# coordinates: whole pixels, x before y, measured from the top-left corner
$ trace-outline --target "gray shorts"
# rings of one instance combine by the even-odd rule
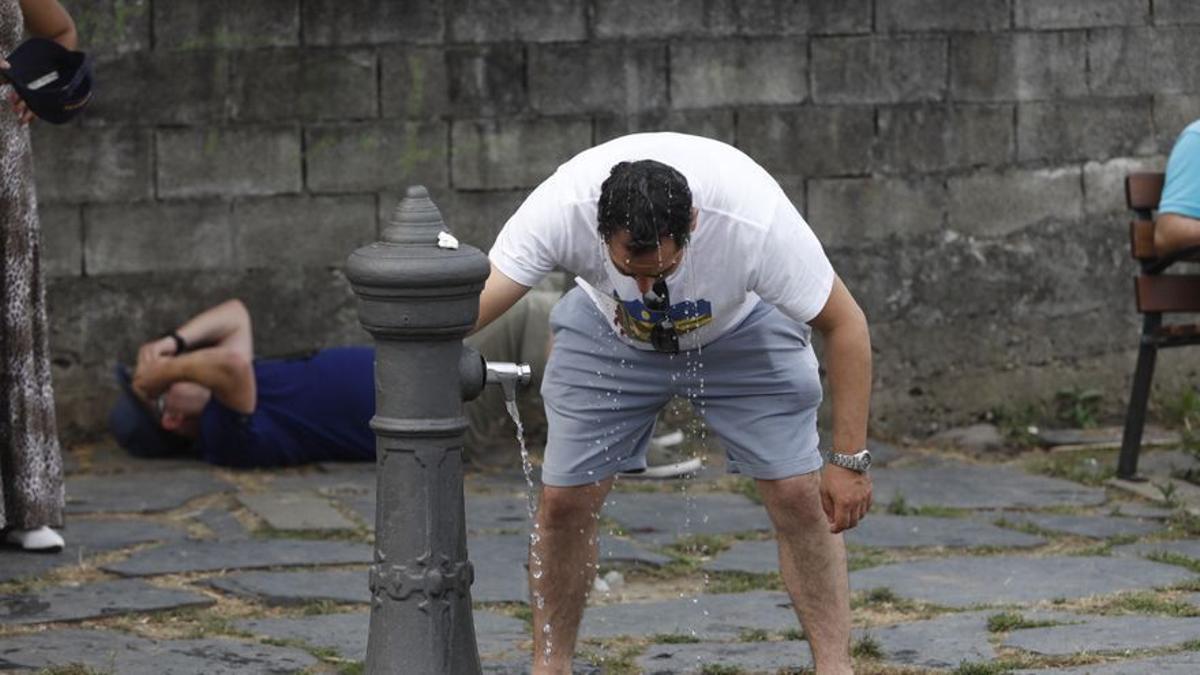
[[[771,306],[761,302],[744,321],[727,334],[702,348],[671,355],[636,349],[622,342],[586,293],[576,287],[554,307],[549,320],[554,341],[541,388],[548,422],[548,437],[542,473],[543,484],[564,487],[593,483],[621,472],[646,468],[645,455],[658,412],[675,396],[687,398],[727,449],[729,472],[773,480],[812,472],[822,467],[815,421],[822,396],[817,361],[811,345],[809,326],[793,321]]]

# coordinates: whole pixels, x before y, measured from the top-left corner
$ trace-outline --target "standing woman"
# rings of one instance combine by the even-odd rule
[[[0,110],[0,300],[3,304],[3,324],[0,339],[0,520],[5,542],[29,550],[53,552],[61,550],[65,541],[52,527],[63,526],[64,494],[62,460],[57,434],[49,358],[45,295],[40,265],[39,229],[28,124],[35,116],[8,86],[7,90],[12,110]],[[0,54],[9,54],[22,42],[24,30],[33,36],[51,39],[74,51],[78,37],[72,19],[57,0],[0,0]],[[0,59],[0,75],[9,68],[8,62]]]

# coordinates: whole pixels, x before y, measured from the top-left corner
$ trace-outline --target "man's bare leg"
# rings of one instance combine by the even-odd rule
[[[781,574],[812,650],[817,672],[823,675],[837,675],[853,672],[849,653],[850,631],[849,591],[846,555],[842,536],[831,533],[820,499],[820,473],[814,472],[779,480],[758,480],[757,485],[777,533]]]
[[[596,572],[598,515],[613,482],[612,478],[585,486],[564,488],[547,486],[543,488],[536,517],[536,539],[531,546],[529,569],[534,642],[533,675],[570,675],[572,658],[585,603]]]

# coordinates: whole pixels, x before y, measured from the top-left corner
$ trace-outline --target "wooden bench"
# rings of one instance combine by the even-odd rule
[[[1143,317],[1137,361],[1126,418],[1117,472],[1119,478],[1136,480],[1137,461],[1143,433],[1149,394],[1158,350],[1162,348],[1200,344],[1200,322],[1163,324],[1164,314],[1200,313],[1200,274],[1166,273],[1174,264],[1187,261],[1200,262],[1200,245],[1163,255],[1156,250],[1154,240],[1155,214],[1164,184],[1164,175],[1160,173],[1132,173],[1125,178],[1126,202],[1135,215],[1130,227],[1131,252],[1141,268],[1135,279],[1135,294],[1137,310]]]

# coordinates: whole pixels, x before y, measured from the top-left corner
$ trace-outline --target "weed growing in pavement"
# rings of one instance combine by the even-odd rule
[[[878,641],[871,634],[866,634],[851,645],[851,654],[854,658],[881,659],[884,655],[882,647]]]
[[[851,572],[872,567],[876,567],[890,562],[891,558],[887,552],[879,549],[861,548],[852,547],[848,549],[848,571]]]
[[[1180,566],[1197,573],[1200,574],[1200,560],[1177,553],[1163,550],[1157,550],[1151,552],[1145,556],[1147,559],[1158,562]]]
[[[343,664],[338,671],[338,675],[364,675],[366,671],[365,668],[365,662],[352,662],[354,663]]]
[[[738,639],[739,642],[767,642],[770,638],[770,633],[763,629],[748,629],[741,632]]]
[[[742,675],[745,671],[737,667],[717,664],[705,664],[700,671],[701,675]]]
[[[731,544],[732,537],[713,535],[697,534],[678,539],[672,544],[668,548],[680,555],[687,557],[712,557],[728,549]]]
[[[1025,448],[1035,447],[1038,443],[1036,435],[1039,423],[1045,416],[1044,410],[1039,406],[1033,403],[1026,403],[1015,407],[1003,407],[990,411],[986,417],[987,421],[994,423],[1008,442],[1016,447]]]
[[[951,673],[951,675],[1002,675],[1013,671],[1021,667],[1020,665],[1003,661],[992,661],[990,662],[961,662]]]
[[[1200,390],[1190,387],[1182,390],[1179,394],[1164,405],[1163,412],[1164,421],[1173,427],[1178,427],[1181,438],[1181,448],[1200,461]]]
[[[1005,612],[998,614],[992,615],[988,617],[987,626],[989,632],[997,633],[1020,629],[1043,627],[1058,625],[1058,622],[1045,620],[1041,621],[1034,621],[1026,619],[1020,612]]]
[[[48,667],[38,671],[38,675],[115,675],[115,670],[110,669],[98,670],[81,663],[72,663],[68,664]]]
[[[1140,592],[1117,595],[1095,610],[1102,614],[1133,614],[1162,615],[1180,617],[1191,617],[1200,616],[1200,608],[1186,602],[1165,598],[1153,592]]]
[[[1103,397],[1102,392],[1092,389],[1082,389],[1078,387],[1056,391],[1054,402],[1055,406],[1055,415],[1058,421],[1079,428],[1091,428],[1097,426],[1100,412],[1100,407]]]
[[[756,590],[784,590],[782,579],[778,573],[758,574],[730,571],[723,571],[710,573],[705,589],[706,593],[714,594],[727,593],[738,593]]]
[[[1042,475],[1069,480],[1091,486],[1100,486],[1116,475],[1116,450],[1108,449],[1098,449],[1077,452],[1056,454],[1052,453],[1035,457],[1025,465],[1028,471]]]
[[[693,644],[701,642],[696,636],[680,634],[656,634],[650,638],[650,643],[661,644]]]

